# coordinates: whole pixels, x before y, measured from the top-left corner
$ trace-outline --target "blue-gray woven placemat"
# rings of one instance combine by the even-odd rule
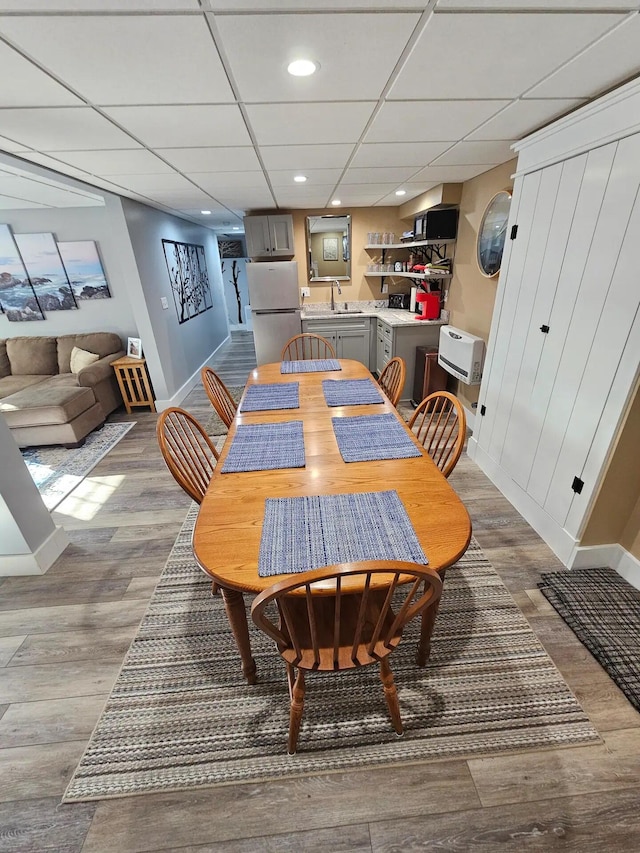
[[[421,453],[410,438],[403,427],[392,413],[374,415],[363,415],[339,418],[332,418],[334,432],[340,452],[345,462],[352,462],[419,457]]]
[[[427,564],[426,558],[404,507],[396,491],[389,491],[287,498],[273,498],[265,500],[265,517],[262,532],[258,569],[259,576],[266,577],[278,574],[302,572],[338,563],[377,559],[391,559]]]
[[[304,467],[305,459],[302,421],[290,421],[281,423],[239,425],[221,471],[223,473],[232,473],[275,469]]]
[[[342,369],[339,363],[336,359],[311,359],[307,360],[301,360],[285,361],[281,362],[281,373],[285,374],[294,373],[333,371],[337,371]]]
[[[368,379],[359,380],[323,380],[322,385],[324,397],[328,406],[340,406],[374,404],[382,404],[384,400],[375,383]]]
[[[250,385],[247,389],[240,408],[242,412],[284,409],[294,409],[299,408],[299,382],[280,383],[256,385]]]

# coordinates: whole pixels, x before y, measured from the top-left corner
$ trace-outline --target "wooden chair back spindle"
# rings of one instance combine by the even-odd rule
[[[442,581],[436,572],[423,565],[396,561],[369,561],[332,566],[291,576],[262,592],[254,601],[251,612],[255,624],[276,642],[277,647],[286,664],[291,695],[289,753],[295,753],[304,704],[304,671],[344,671],[378,663],[390,715],[397,733],[403,733],[395,685],[387,659],[399,644],[406,624],[438,601],[442,590]],[[267,608],[272,603],[276,603],[280,621],[275,622]]]
[[[227,427],[230,427],[235,417],[237,410],[237,404],[231,395],[227,387],[217,374],[211,368],[205,367],[201,369],[201,379],[206,393],[215,410]]]
[[[172,407],[162,412],[157,421],[156,430],[159,444],[164,460],[172,475],[184,491],[200,504],[205,494],[218,458],[218,453],[202,426],[192,415],[180,408]]]
[[[389,361],[382,371],[378,380],[379,384],[389,399],[393,406],[397,405],[404,387],[406,375],[406,367],[405,362],[401,357],[397,356]]]
[[[466,434],[466,418],[464,410],[458,398],[448,392],[435,392],[424,399],[416,409],[408,425],[422,444],[445,477],[448,477],[455,467],[462,451]]]
[[[281,361],[291,361],[317,359],[336,359],[336,354],[335,349],[329,341],[323,337],[319,335],[308,333],[293,336],[287,343],[283,349],[281,357]]]

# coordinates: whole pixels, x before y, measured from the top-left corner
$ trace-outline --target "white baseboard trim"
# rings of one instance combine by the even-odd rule
[[[468,430],[473,433],[475,427],[476,411],[468,408],[467,406],[463,406],[465,413],[467,425]]]
[[[155,402],[157,411],[161,412],[168,408],[175,406],[179,406],[186,397],[200,382],[200,372],[203,367],[210,366],[215,356],[222,346],[230,340],[229,333],[225,338],[211,354],[182,386],[176,392],[170,399],[166,400],[157,399]]]
[[[42,575],[49,569],[66,548],[69,543],[67,535],[62,527],[56,527],[46,540],[33,553],[12,555],[0,555],[0,577],[36,575]]]
[[[570,561],[569,568],[589,568],[609,567],[616,571],[626,580],[636,588],[640,590],[640,560],[628,552],[618,543],[600,545],[576,547]]]
[[[576,540],[563,528],[558,525],[521,487],[517,485],[483,449],[471,438],[468,443],[468,454],[485,473],[494,484],[555,553],[564,565],[568,565],[577,544]]]

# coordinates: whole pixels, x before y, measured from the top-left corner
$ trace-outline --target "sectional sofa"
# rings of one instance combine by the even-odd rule
[[[123,403],[111,362],[124,355],[122,341],[116,333],[96,332],[73,335],[42,337],[15,337],[0,341],[0,412],[7,422],[20,447],[59,444],[76,447],[83,443],[88,433],[103,423],[107,415]],[[91,358],[94,362],[78,369],[76,362]],[[71,370],[72,352],[77,373]]]

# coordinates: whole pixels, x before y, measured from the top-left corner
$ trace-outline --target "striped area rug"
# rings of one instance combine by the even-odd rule
[[[341,674],[309,675],[305,711],[297,756],[287,756],[288,696],[284,665],[269,640],[252,627],[251,639],[260,681],[252,687],[245,684],[220,597],[211,598],[209,579],[196,567],[191,554],[191,533],[198,509],[194,504],[187,517],[103,713],[64,796],[64,803],[348,769],[408,761],[479,756],[506,751],[594,742],[599,736],[475,541],[461,561],[448,571],[429,664],[424,670],[413,663],[418,626],[415,622],[390,660],[398,687],[405,737],[396,738],[389,720],[376,666]]]

